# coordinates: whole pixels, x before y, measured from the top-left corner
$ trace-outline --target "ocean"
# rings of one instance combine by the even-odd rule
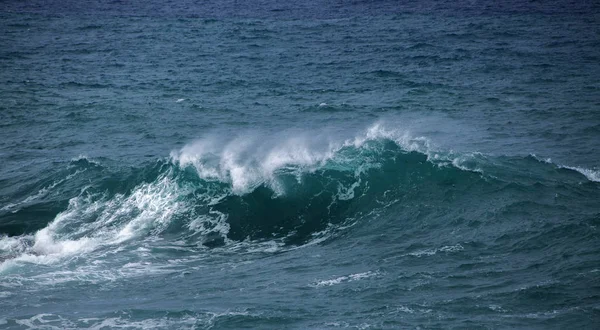
[[[331,1],[279,2],[275,1],[5,0],[0,3],[0,328],[5,329],[495,329],[598,329],[600,322],[600,7],[595,1]]]

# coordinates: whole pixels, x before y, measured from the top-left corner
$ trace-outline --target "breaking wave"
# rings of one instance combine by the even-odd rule
[[[6,219],[4,231],[10,234],[0,238],[0,270],[22,263],[49,263],[90,253],[115,253],[122,250],[142,249],[140,242],[168,242],[183,249],[237,249],[271,251],[318,242],[336,237],[336,233],[347,229],[377,211],[396,205],[407,206],[428,199],[452,199],[455,195],[476,194],[484,190],[499,190],[511,185],[523,187],[539,185],[553,187],[597,181],[597,173],[591,170],[559,166],[535,157],[492,157],[477,153],[457,153],[439,150],[428,139],[376,125],[353,137],[336,139],[323,134],[241,134],[230,137],[207,136],[171,153],[170,157],[139,168],[128,168],[82,157],[71,160],[65,170],[54,173],[36,193],[30,186],[31,196],[1,208],[0,215]],[[49,221],[28,223],[31,214]]]

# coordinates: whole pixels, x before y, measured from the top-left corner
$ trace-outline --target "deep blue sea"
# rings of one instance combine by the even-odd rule
[[[538,329],[600,329],[600,4],[596,1],[484,1],[446,0],[400,1],[148,0],[1,0],[0,5],[0,328],[13,329]]]

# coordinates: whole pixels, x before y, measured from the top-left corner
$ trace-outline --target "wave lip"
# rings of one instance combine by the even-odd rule
[[[232,138],[226,137],[209,136],[184,146],[181,150],[171,152],[171,161],[182,168],[193,166],[201,179],[224,182],[230,184],[233,192],[237,194],[248,193],[262,184],[268,184],[273,189],[279,192],[276,178],[278,174],[287,173],[298,175],[304,172],[311,172],[329,166],[353,166],[358,162],[368,162],[377,155],[371,155],[367,158],[360,158],[371,149],[382,150],[381,142],[386,141],[393,142],[406,152],[417,152],[427,155],[430,160],[438,162],[444,161],[461,166],[462,160],[453,158],[450,154],[444,155],[436,150],[427,138],[411,136],[410,131],[390,130],[379,123],[368,128],[365,132],[349,138],[339,138],[319,132],[306,132],[290,135],[289,131],[274,136],[249,133]],[[376,159],[371,160],[376,163],[380,161]]]
[[[530,156],[539,161],[547,164],[551,164],[561,169],[565,169],[577,172],[585,176],[589,181],[596,182],[600,182],[600,171],[598,170],[585,168],[577,166],[572,166],[557,164],[554,163],[551,158],[541,158],[534,154],[530,154]]]
[[[270,184],[272,188],[277,189],[276,172],[286,170],[316,169],[333,156],[335,148],[311,148],[311,141],[306,137],[301,136],[290,138],[279,144],[274,144],[270,142],[263,142],[262,137],[240,137],[225,142],[210,138],[197,141],[184,147],[178,152],[171,152],[172,161],[181,167],[194,166],[200,178],[205,180],[225,182],[230,184],[233,192],[239,194],[247,193],[263,183]]]
[[[565,166],[560,166],[558,167],[563,168],[575,171],[583,175],[590,181],[596,182],[600,182],[600,171],[596,171],[589,169],[579,167]]]

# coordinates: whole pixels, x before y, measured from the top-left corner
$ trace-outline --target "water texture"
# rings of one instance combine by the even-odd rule
[[[327,329],[467,328],[592,329],[600,324],[600,40],[600,7],[594,2],[359,1],[283,3],[272,2],[12,1],[0,2],[0,328]]]

